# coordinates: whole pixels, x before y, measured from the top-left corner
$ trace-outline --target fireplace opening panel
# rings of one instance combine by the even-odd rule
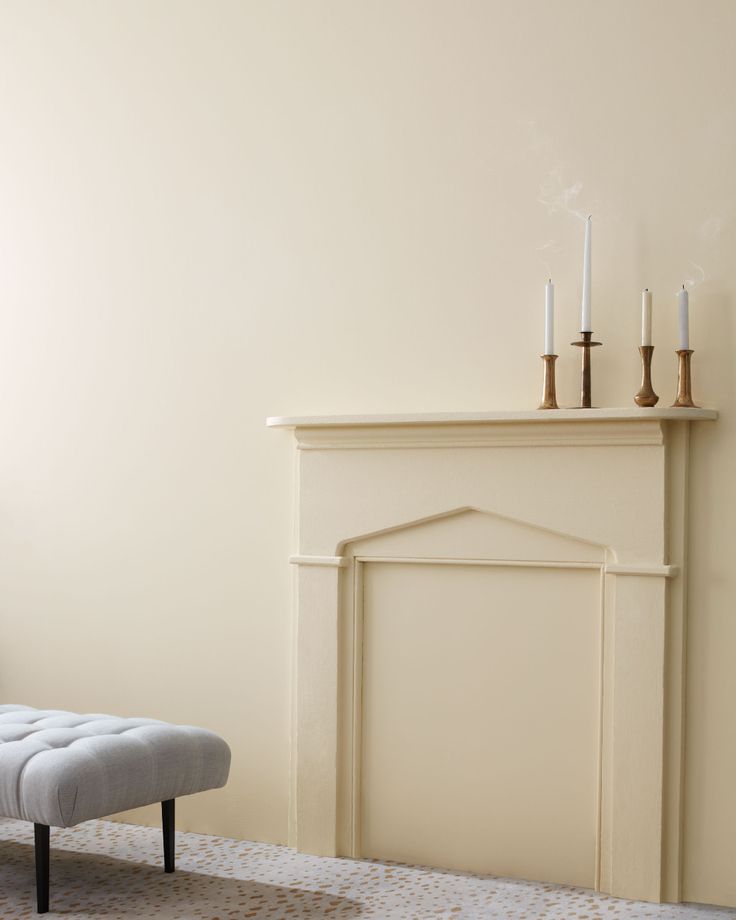
[[[359,763],[356,778],[357,855],[470,871],[594,887],[596,882],[600,757],[601,569],[450,563],[434,564],[429,560],[420,564],[361,562],[362,594],[358,703]]]

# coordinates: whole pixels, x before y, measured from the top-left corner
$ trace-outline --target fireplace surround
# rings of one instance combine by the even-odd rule
[[[469,575],[473,566],[489,573],[559,572],[597,579],[588,614],[596,622],[590,667],[595,669],[595,758],[582,770],[595,794],[586,820],[593,831],[590,886],[619,897],[655,901],[680,899],[684,711],[683,704],[687,601],[687,497],[690,424],[718,417],[712,409],[627,409],[270,418],[268,426],[293,430],[298,450],[297,547],[290,560],[298,570],[294,666],[294,718],[290,842],[301,851],[324,855],[363,856],[363,814],[364,596],[367,575],[403,567],[415,577],[452,569],[466,574],[462,592],[514,589]],[[531,863],[513,873],[558,881],[553,872]]]

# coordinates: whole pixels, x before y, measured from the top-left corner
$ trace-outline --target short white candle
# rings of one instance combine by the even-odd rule
[[[652,295],[648,288],[642,292],[642,319],[641,346],[651,346],[652,342]]]
[[[591,231],[592,223],[590,215],[586,220],[585,229],[583,271],[582,310],[581,325],[581,332],[587,332],[592,331],[591,318]]]
[[[679,312],[679,346],[680,350],[689,350],[689,295],[684,285],[677,295]]]
[[[544,354],[549,355],[554,354],[554,286],[550,278],[545,287],[545,327]]]

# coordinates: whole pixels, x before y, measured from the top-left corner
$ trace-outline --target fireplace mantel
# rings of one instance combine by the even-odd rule
[[[687,548],[687,494],[690,423],[718,418],[713,409],[612,409],[269,417],[269,427],[293,429],[298,450],[297,543],[290,560],[298,569],[297,638],[295,661],[295,719],[291,842],[305,853],[361,856],[361,726],[363,599],[365,578],[382,566],[414,566],[411,577],[453,565],[472,584],[471,566],[488,572],[579,571],[582,585],[592,572],[600,574],[600,598],[589,613],[599,622],[599,745],[595,815],[595,874],[590,887],[632,899],[679,901]]]
[[[645,408],[626,407],[622,408],[563,409],[553,410],[506,410],[462,412],[411,413],[269,417],[265,422],[270,427],[304,428],[323,427],[337,428],[348,427],[399,426],[465,424],[524,423],[619,421],[669,420],[680,421],[715,420],[718,414],[716,410],[705,408]]]

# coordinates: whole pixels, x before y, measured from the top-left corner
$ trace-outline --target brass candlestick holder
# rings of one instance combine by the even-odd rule
[[[541,409],[559,409],[556,399],[555,365],[558,355],[554,354],[546,354],[541,356],[544,363],[544,377],[542,401],[538,408]]]
[[[580,408],[591,408],[591,372],[590,351],[592,347],[601,346],[600,342],[592,341],[592,332],[588,331],[581,331],[581,340],[570,343],[571,345],[582,348],[581,387],[581,397]]]
[[[642,363],[642,380],[640,389],[633,399],[639,407],[654,407],[660,399],[653,389],[651,379],[651,366],[654,347],[650,345],[639,347]]]
[[[691,357],[694,351],[690,349],[678,349],[676,352],[678,356],[678,385],[677,398],[671,407],[697,407],[692,398],[691,385]]]

